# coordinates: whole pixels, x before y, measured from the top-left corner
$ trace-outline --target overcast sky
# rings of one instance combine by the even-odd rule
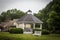
[[[8,11],[6,10],[17,8],[15,9],[21,10],[25,12],[30,9],[31,11],[32,9],[32,12],[36,13],[40,10],[44,8],[51,0],[0,0],[0,13],[3,11]]]

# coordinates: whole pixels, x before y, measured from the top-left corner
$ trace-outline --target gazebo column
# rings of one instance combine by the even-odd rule
[[[42,24],[40,24],[40,29],[42,30]],[[41,30],[40,33],[40,37],[42,35],[42,31]]]
[[[42,24],[40,24],[40,29],[42,29]]]
[[[35,23],[33,23],[33,29],[35,29]]]
[[[25,26],[25,25],[23,22],[23,30]]]

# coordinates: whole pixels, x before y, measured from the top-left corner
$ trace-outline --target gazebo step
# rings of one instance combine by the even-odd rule
[[[24,32],[24,34],[32,34],[32,32]]]
[[[41,31],[35,31],[33,35],[40,35],[41,37]]]

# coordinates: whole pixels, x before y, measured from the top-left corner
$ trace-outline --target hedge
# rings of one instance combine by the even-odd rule
[[[9,33],[20,34],[21,34],[23,33],[23,29],[19,28],[13,28],[9,30]]]

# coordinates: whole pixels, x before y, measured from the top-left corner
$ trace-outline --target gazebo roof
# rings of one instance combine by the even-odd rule
[[[43,22],[33,15],[31,14],[26,14],[26,15],[22,17],[15,22],[19,23],[43,23]]]

